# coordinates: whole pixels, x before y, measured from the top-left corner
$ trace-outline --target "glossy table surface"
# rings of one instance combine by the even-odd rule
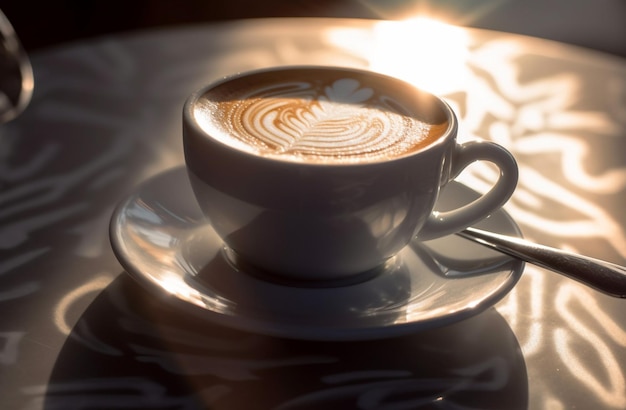
[[[400,77],[446,98],[461,119],[461,139],[485,138],[506,146],[520,163],[520,183],[506,208],[528,239],[626,265],[626,60],[553,42],[503,33],[437,25],[424,21],[399,22],[337,19],[278,19],[239,21],[106,37],[41,51],[31,56],[36,79],[32,103],[19,118],[0,127],[0,407],[8,409],[110,409],[401,408],[479,408],[626,409],[626,300],[609,297],[566,278],[527,264],[520,282],[494,307],[461,322],[412,335],[374,341],[320,342],[281,339],[224,328],[184,314],[132,282],[112,253],[107,226],[114,207],[149,177],[183,164],[181,137],[181,105],[193,90],[224,75],[253,68],[293,64],[327,64],[367,68]],[[460,181],[477,190],[485,189],[493,179],[490,167],[474,167]]]

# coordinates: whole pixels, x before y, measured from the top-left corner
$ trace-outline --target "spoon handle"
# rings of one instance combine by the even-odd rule
[[[525,261],[553,271],[583,283],[595,289],[615,297],[626,298],[626,268],[612,263],[533,243],[523,239],[494,233],[470,227],[458,233],[458,235],[476,242],[493,249]]]

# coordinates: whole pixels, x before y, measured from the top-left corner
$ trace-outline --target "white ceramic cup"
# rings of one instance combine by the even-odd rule
[[[199,205],[230,253],[249,266],[276,277],[313,281],[342,280],[380,267],[414,239],[425,240],[451,234],[479,221],[501,207],[511,197],[517,183],[518,171],[515,160],[507,150],[491,142],[475,141],[457,144],[457,119],[451,108],[441,99],[400,80],[372,72],[348,68],[316,67],[278,67],[239,74],[223,79],[194,93],[185,103],[183,117],[183,137],[185,158],[190,180]],[[313,99],[333,99],[332,88],[338,84],[356,84],[359,88],[351,95],[381,97],[383,101],[399,101],[402,106],[432,122],[446,125],[442,132],[425,146],[412,152],[384,158],[342,161],[293,160],[240,147],[228,140],[228,132],[240,118],[222,115],[216,103],[230,98],[234,101],[266,84],[274,84],[279,78],[290,84],[318,84]],[[438,213],[436,203],[440,189],[476,160],[492,162],[501,172],[492,189],[472,203],[455,210]],[[370,90],[365,94],[356,92],[362,89]],[[253,130],[256,124],[246,125]]]

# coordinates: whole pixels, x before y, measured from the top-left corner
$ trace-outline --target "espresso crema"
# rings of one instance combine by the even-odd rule
[[[419,110],[409,108],[397,98],[387,95],[375,84],[368,84],[366,79],[345,77],[345,73],[343,78],[334,77],[305,79],[282,79],[278,76],[263,78],[245,77],[219,86],[203,95],[197,102],[195,116],[200,126],[213,137],[232,147],[267,157],[302,162],[325,163],[347,163],[377,161],[399,157],[421,149],[438,139],[448,129],[448,123],[439,114],[435,121],[420,118]]]

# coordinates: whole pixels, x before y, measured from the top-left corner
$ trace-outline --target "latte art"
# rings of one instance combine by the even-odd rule
[[[444,133],[448,124],[431,124],[415,118],[407,108],[397,101],[352,78],[339,78],[325,83],[301,81],[288,81],[257,86],[251,91],[251,85],[247,83],[248,91],[230,95],[228,99],[212,99],[208,94],[205,109],[211,114],[197,119],[200,125],[217,138],[234,147],[264,156],[297,161],[331,163],[370,161],[394,158],[420,149]]]

